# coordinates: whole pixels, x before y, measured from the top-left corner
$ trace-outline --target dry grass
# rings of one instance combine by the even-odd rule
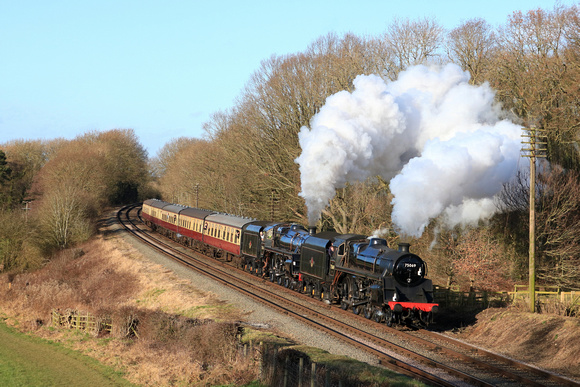
[[[580,378],[580,319],[574,318],[524,312],[520,311],[515,308],[488,309],[477,315],[477,324],[465,330],[460,336],[464,339],[482,346],[555,372],[571,376],[575,378]]]
[[[7,322],[82,351],[110,365],[125,371],[129,380],[142,385],[165,385],[184,384],[191,385],[244,384],[257,378],[253,359],[241,357],[238,350],[238,326],[231,322],[242,318],[233,306],[226,305],[211,294],[202,293],[164,268],[145,259],[121,239],[109,240],[99,237],[75,249],[63,252],[51,260],[42,270],[15,276],[11,284],[7,275],[0,276],[0,310]],[[87,334],[47,327],[53,309],[75,309],[89,312],[96,316],[110,316],[115,324],[112,334],[94,338]],[[131,338],[130,323],[138,334]]]

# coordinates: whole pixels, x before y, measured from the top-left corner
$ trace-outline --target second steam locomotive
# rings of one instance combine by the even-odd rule
[[[257,275],[262,276],[287,288],[305,293],[329,303],[337,303],[343,308],[390,326],[394,324],[419,323],[427,325],[433,321],[433,315],[438,311],[438,304],[434,303],[432,281],[426,278],[427,265],[420,257],[410,252],[408,244],[400,243],[397,249],[390,248],[385,239],[368,237],[356,234],[341,234],[334,232],[317,232],[296,224],[261,221],[205,210],[178,205],[154,199],[143,201],[142,217],[148,225],[159,232],[204,254],[234,262],[240,267]]]

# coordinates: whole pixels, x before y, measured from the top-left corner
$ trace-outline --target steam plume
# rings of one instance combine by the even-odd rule
[[[472,223],[491,216],[494,212],[493,198],[516,172],[519,156],[521,127],[499,117],[500,111],[494,104],[494,92],[488,85],[474,86],[468,84],[469,74],[452,64],[438,69],[417,65],[401,73],[396,81],[387,83],[378,76],[359,76],[355,79],[353,92],[342,91],[327,98],[326,103],[311,121],[311,128],[302,127],[299,136],[302,153],[296,160],[300,167],[302,187],[301,195],[307,202],[309,223],[315,224],[323,210],[334,196],[337,188],[344,187],[347,182],[363,181],[370,177],[380,176],[390,181],[390,187],[394,197],[392,218],[399,231],[410,236],[420,236],[431,219],[442,214],[450,226],[463,223]]]

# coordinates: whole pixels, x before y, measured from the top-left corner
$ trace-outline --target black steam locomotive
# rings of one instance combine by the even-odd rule
[[[315,233],[315,229],[306,230],[302,225],[261,221],[176,205],[153,199],[143,202],[142,216],[146,223],[165,234],[208,255],[233,261],[246,270],[292,290],[300,291],[329,303],[339,304],[342,308],[389,325],[421,322],[424,326],[431,323],[439,305],[434,303],[432,281],[425,278],[427,268],[425,262],[418,256],[409,252],[409,244],[400,243],[397,250],[389,248],[385,239],[367,237],[363,235],[328,232]]]

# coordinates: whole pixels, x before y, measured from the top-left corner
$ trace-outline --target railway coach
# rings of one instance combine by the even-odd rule
[[[207,255],[218,258],[222,257],[228,261],[241,257],[241,250],[242,228],[253,221],[252,219],[224,214],[212,211],[178,205],[155,199],[148,199],[143,202],[142,209],[142,217],[147,225],[162,234]]]

